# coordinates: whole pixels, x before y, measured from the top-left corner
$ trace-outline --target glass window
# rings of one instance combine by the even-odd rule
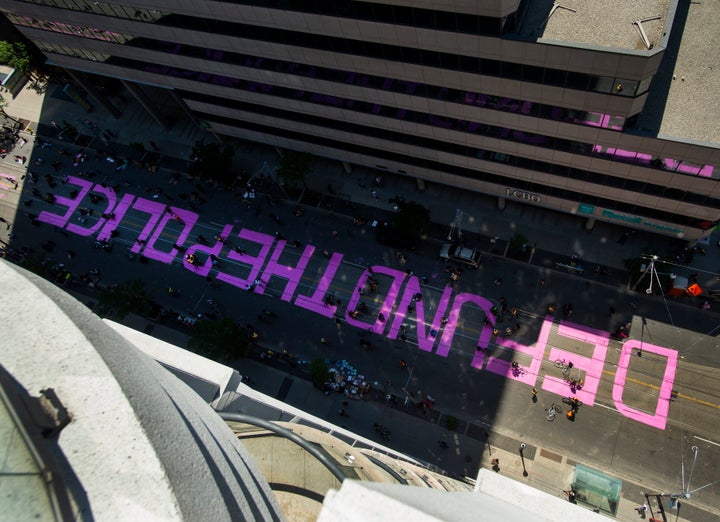
[[[590,84],[590,90],[597,92],[605,93],[609,93],[613,88],[614,84],[614,80],[612,78],[604,77],[593,77]]]
[[[613,92],[614,93],[621,96],[631,97],[635,95],[638,85],[638,81],[619,79],[615,79],[614,83]]]
[[[502,75],[504,78],[517,79],[519,80],[521,77],[521,72],[522,68],[520,64],[515,63],[511,62],[502,62]]]
[[[522,65],[522,77],[523,81],[539,83],[543,83],[544,73],[544,69],[540,67],[527,65]]]
[[[573,72],[569,72],[567,76],[567,86],[572,89],[587,90],[590,80],[590,76],[585,74]]]
[[[566,83],[566,71],[559,70],[555,69],[545,69],[545,78],[544,82],[549,85],[565,87]]]
[[[644,93],[649,90],[651,84],[654,77],[650,77],[643,80],[639,83],[637,90],[637,94],[639,95]]]
[[[492,76],[500,76],[501,72],[500,66],[500,62],[493,60],[481,60],[480,66],[480,70],[481,74]]]

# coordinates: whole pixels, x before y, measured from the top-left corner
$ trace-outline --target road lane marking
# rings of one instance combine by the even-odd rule
[[[715,442],[701,437],[695,436],[693,436],[693,438],[710,444],[715,445],[720,447],[720,443]]]

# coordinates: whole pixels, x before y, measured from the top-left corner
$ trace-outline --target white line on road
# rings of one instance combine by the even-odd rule
[[[695,436],[693,436],[693,438],[707,443],[715,445],[720,447],[720,443],[715,442],[701,437]]]

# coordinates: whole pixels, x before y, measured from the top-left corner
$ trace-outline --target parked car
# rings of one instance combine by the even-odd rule
[[[480,252],[475,249],[467,247],[461,244],[457,244],[447,243],[442,246],[440,250],[440,257],[454,262],[464,264],[474,268],[478,268],[482,257]]]

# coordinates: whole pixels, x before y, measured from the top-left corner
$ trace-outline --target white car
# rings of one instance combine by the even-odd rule
[[[478,268],[481,260],[481,253],[475,249],[467,247],[461,244],[453,244],[449,243],[442,246],[440,252],[440,257],[451,261],[467,265],[473,268]]]

